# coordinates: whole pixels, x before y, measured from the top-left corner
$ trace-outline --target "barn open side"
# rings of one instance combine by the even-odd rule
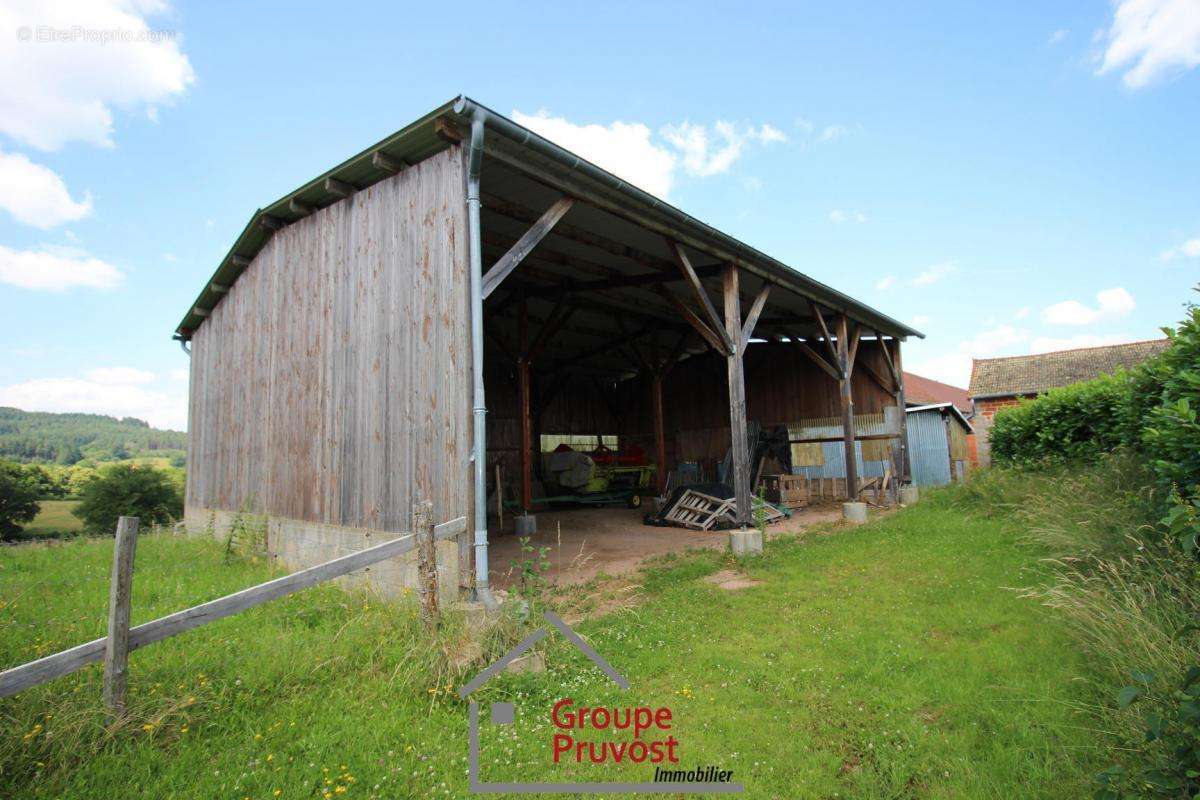
[[[464,97],[440,108],[257,213],[182,321],[175,335],[192,346],[188,526],[224,535],[240,512],[266,519],[268,547],[289,565],[301,566],[407,529],[413,502],[433,501],[435,521],[468,514],[474,533],[438,553],[445,586],[485,595],[492,575],[509,565],[488,562],[490,501],[510,504],[507,513],[535,514],[546,505],[547,465],[542,446],[600,436],[622,455],[640,450],[654,470],[650,495],[685,464],[716,471],[725,460],[739,524],[748,524],[754,481],[747,426],[783,430],[797,471],[838,441],[845,495],[857,497],[859,480],[883,472],[906,478],[900,342],[917,332],[727,236]],[[411,564],[369,578],[393,588],[413,581]]]

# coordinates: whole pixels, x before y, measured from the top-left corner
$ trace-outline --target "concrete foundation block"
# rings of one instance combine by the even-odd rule
[[[867,510],[867,504],[863,502],[845,502],[843,505],[843,518],[847,521],[853,524],[861,524],[866,523],[868,519]]]
[[[907,506],[915,504],[919,499],[919,491],[917,486],[913,485],[905,485],[900,488],[899,495],[899,503],[903,506]]]
[[[763,533],[756,529],[744,529],[729,531],[729,546],[732,553],[736,556],[750,556],[761,555],[763,550]]]
[[[516,535],[520,537],[525,537],[533,535],[537,532],[537,519],[535,515],[530,514],[528,515],[519,515],[514,517],[514,522]]]

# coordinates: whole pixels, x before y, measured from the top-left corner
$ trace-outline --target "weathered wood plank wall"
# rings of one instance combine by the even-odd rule
[[[250,511],[301,520],[387,531],[408,531],[414,500],[431,500],[435,522],[470,514],[470,392],[469,280],[462,152],[455,146],[281,230],[267,244],[192,339],[187,500],[189,507]]]

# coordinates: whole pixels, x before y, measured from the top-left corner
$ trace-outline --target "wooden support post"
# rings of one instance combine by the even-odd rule
[[[901,473],[900,478],[902,483],[911,482],[911,466],[907,425],[906,402],[903,372],[901,357],[901,344],[899,339],[893,339],[890,364],[894,370],[897,389],[895,396],[895,400],[900,417],[900,443],[902,452],[900,460]]]
[[[844,314],[838,317],[836,351],[842,376],[839,382],[845,456],[846,478],[846,488],[848,500],[855,503],[858,499],[857,455],[855,448],[855,430],[851,378],[853,365],[847,318]]]
[[[518,400],[520,447],[520,485],[522,514],[528,514],[532,503],[532,366],[528,356],[530,345],[528,311],[527,299],[522,291],[519,303],[518,334],[519,338],[518,377]]]
[[[108,633],[105,650],[103,681],[103,701],[107,710],[116,717],[124,716],[127,685],[127,674],[131,609],[131,595],[136,544],[139,521],[137,517],[121,516],[117,527],[111,576]]]
[[[736,265],[731,263],[726,266],[723,275],[723,292],[726,340],[734,344],[727,356],[727,377],[729,401],[732,465],[736,507],[736,523],[743,528],[748,527],[752,519],[749,457],[747,435],[745,393],[741,342],[742,330],[738,273]]]
[[[520,414],[520,433],[521,505],[523,513],[528,513],[532,505],[532,410],[531,406],[532,384],[532,372],[531,363],[523,357],[518,363],[518,378]]]
[[[656,465],[656,484],[657,490],[660,495],[665,492],[667,472],[666,464],[664,418],[663,410],[662,389],[663,376],[661,370],[651,374],[651,403],[652,407],[655,441]]]
[[[438,580],[436,547],[432,517],[432,503],[428,501],[413,503],[412,520],[417,552],[419,592],[422,618],[427,628],[432,629],[436,627],[439,615],[438,596]]]

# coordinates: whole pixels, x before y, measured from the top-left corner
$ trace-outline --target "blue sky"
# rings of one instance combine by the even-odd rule
[[[1200,0],[1049,3],[793,4],[495,4],[299,3],[0,2],[0,405],[135,415],[176,428],[186,425],[186,358],[170,337],[176,323],[254,210],[460,92],[508,113],[743,240],[927,333],[904,351],[908,369],[965,385],[970,359],[1152,337],[1180,316],[1200,267]]]

